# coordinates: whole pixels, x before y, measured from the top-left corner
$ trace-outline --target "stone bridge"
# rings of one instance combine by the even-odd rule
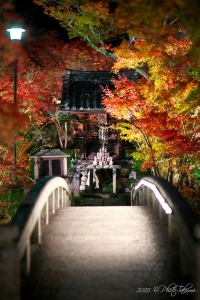
[[[69,187],[64,179],[57,177],[41,179],[28,194],[19,208],[11,224],[0,227],[0,287],[2,300],[86,300],[93,299],[97,300],[170,299],[200,299],[199,258],[200,260],[199,242],[200,234],[199,223],[188,205],[174,187],[164,180],[150,177],[145,178],[132,188],[131,197],[131,206],[119,206],[75,207],[71,206],[72,195]]]

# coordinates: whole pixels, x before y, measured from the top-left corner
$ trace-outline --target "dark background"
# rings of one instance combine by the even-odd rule
[[[58,22],[54,19],[43,13],[43,11],[41,7],[35,4],[34,4],[32,0],[15,0],[14,3],[16,11],[23,20],[23,24],[25,29],[29,28],[29,31],[31,28],[31,33],[34,35],[38,35],[39,33],[51,30],[56,30],[60,32],[63,36],[67,36],[67,34],[66,30],[62,29]]]

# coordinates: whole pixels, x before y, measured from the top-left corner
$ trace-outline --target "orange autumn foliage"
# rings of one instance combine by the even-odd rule
[[[120,46],[115,48],[114,52],[117,58],[113,68],[116,71],[123,69],[134,69],[138,67],[144,68],[149,76],[140,78],[137,82],[131,81],[124,77],[119,76],[118,80],[113,79],[115,90],[104,89],[104,98],[103,102],[108,113],[121,121],[117,128],[121,130],[121,138],[131,141],[135,143],[138,151],[134,154],[135,159],[139,159],[143,160],[142,169],[151,168],[156,176],[164,176],[167,180],[172,171],[171,162],[175,161],[175,171],[180,179],[185,172],[185,165],[190,173],[195,164],[200,164],[199,158],[200,148],[199,138],[200,124],[199,98],[200,94],[199,76],[194,76],[193,68],[195,63],[189,59],[188,54],[192,47],[192,40],[188,32],[179,23],[165,28],[160,32],[155,31],[146,26],[133,27],[132,35],[138,37],[132,45],[125,39]]]

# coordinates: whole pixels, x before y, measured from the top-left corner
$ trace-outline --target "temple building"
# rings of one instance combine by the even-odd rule
[[[102,145],[107,147],[113,158],[119,158],[119,159],[127,157],[127,153],[132,152],[133,145],[130,144],[121,140],[119,136],[119,132],[114,129],[111,125],[116,123],[116,119],[113,119],[110,115],[106,113],[102,101],[102,93],[103,95],[102,87],[107,87],[110,89],[114,89],[112,82],[112,78],[118,78],[118,74],[121,76],[125,76],[131,80],[138,81],[137,72],[133,70],[127,71],[122,71],[117,74],[109,71],[83,71],[67,70],[67,74],[63,78],[63,91],[61,103],[59,108],[60,112],[68,114],[76,114],[82,118],[82,124],[77,127],[74,133],[74,140],[73,149],[79,149],[82,154],[82,158],[89,158],[93,159],[94,155]]]

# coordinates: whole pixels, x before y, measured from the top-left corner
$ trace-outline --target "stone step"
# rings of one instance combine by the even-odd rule
[[[124,206],[128,205],[128,204],[125,199],[121,198],[91,198],[89,197],[84,199],[77,205],[74,206]]]

